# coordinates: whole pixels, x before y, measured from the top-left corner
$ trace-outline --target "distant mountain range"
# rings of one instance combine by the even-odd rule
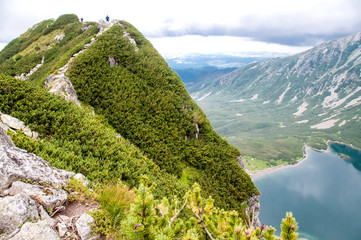
[[[288,57],[271,59],[266,61],[249,64],[219,78],[204,82],[199,88],[190,90],[192,96],[207,114],[216,130],[220,134],[246,154],[269,161],[274,160],[293,161],[302,156],[302,147],[304,143],[319,149],[324,149],[328,140],[350,143],[357,147],[361,147],[360,137],[361,121],[360,105],[361,101],[361,83],[360,79],[361,53],[361,32],[353,35],[324,43],[305,52]]]
[[[245,53],[244,56],[236,56],[220,54],[195,54],[175,56],[169,56],[164,58],[172,69],[197,69],[205,67],[213,67],[222,69],[227,68],[238,68],[250,63],[262,61],[270,58],[271,56],[268,54],[264,54],[264,56],[261,54]]]
[[[221,55],[201,54],[190,54],[192,55],[177,56],[169,57],[165,59],[169,65],[179,76],[182,80],[186,87],[188,91],[192,91],[195,89],[201,89],[203,82],[212,80],[222,76],[241,67],[253,62],[257,62],[269,59],[266,55],[264,57],[253,55],[253,54],[242,56]]]

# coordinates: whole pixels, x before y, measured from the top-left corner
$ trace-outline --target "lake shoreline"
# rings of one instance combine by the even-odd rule
[[[253,171],[247,171],[247,172],[250,176],[252,180],[255,180],[257,178],[274,173],[278,171],[283,169],[295,167],[297,166],[306,160],[306,148],[310,148],[305,144],[303,147],[303,156],[294,164],[287,164],[279,165],[261,170]]]
[[[355,147],[351,144],[347,144],[342,142],[329,140],[325,143],[327,144],[327,149],[323,150],[316,149],[311,147],[306,144],[304,144],[303,149],[303,157],[298,160],[295,164],[287,164],[279,165],[261,170],[251,171],[246,171],[250,176],[252,180],[254,180],[260,177],[271,174],[283,169],[296,167],[297,166],[302,163],[307,159],[306,153],[306,149],[309,148],[316,151],[321,152],[331,152],[330,144],[335,143],[337,143],[349,146],[353,148],[361,151],[361,149]]]

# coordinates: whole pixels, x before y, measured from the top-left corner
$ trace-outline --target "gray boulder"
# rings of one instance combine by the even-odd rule
[[[99,237],[98,235],[94,235],[94,234],[91,229],[92,227],[91,225],[95,222],[94,218],[89,215],[90,214],[85,213],[80,216],[80,217],[76,222],[76,227],[80,237],[81,237],[82,240],[91,240],[98,239]]]
[[[20,232],[19,232],[13,237],[8,240],[60,240],[60,237],[59,237],[57,232],[46,222],[48,221],[39,221],[35,223],[28,222],[24,224],[21,228]]]
[[[67,194],[65,190],[47,187],[35,184],[34,185],[27,183],[17,181],[12,184],[11,188],[4,191],[4,194],[13,196],[21,193],[25,194],[39,203],[47,210],[52,210],[56,207],[63,205],[67,199]]]
[[[86,177],[82,174],[80,173],[78,173],[74,175],[73,178],[80,182],[85,186],[89,188],[90,186],[89,182]]]
[[[8,196],[0,199],[0,232],[10,233],[17,229],[18,227],[29,219],[39,218],[37,207],[35,202],[25,194],[20,194],[13,196]]]
[[[8,146],[2,145],[0,148],[0,191],[2,191],[9,187],[13,182],[20,180],[29,180],[34,182],[47,183],[56,186],[66,185],[66,181],[68,181],[74,174],[74,173],[52,167],[51,167],[49,163],[41,158],[22,149],[15,147]]]

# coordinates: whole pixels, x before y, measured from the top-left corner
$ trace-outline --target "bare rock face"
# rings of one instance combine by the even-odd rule
[[[0,232],[9,233],[17,229],[17,227],[25,222],[30,219],[34,219],[39,217],[36,202],[24,194],[19,194],[14,196],[8,196],[0,199]]]
[[[119,20],[114,19],[110,21],[99,20],[98,24],[99,32],[98,31],[97,36],[101,35],[104,32],[114,25],[119,25],[121,24]]]
[[[248,216],[250,219],[250,225],[256,227],[260,227],[261,225],[261,223],[258,217],[260,212],[260,205],[259,196],[254,194],[248,200],[249,204],[246,210],[246,212]]]
[[[59,43],[65,36],[65,34],[58,34],[60,35],[56,35],[54,39],[56,41]]]
[[[64,98],[68,101],[72,101],[76,103],[80,108],[81,106],[80,102],[79,102],[74,88],[68,77],[66,76],[66,72],[68,68],[68,65],[63,66],[65,67],[60,68],[56,74],[49,75],[46,79],[45,82],[45,88],[49,88],[49,92],[63,97]]]
[[[86,31],[94,25],[89,24],[91,25],[86,26],[81,28],[82,32],[85,32]]]
[[[243,161],[241,156],[239,156],[236,158],[240,167],[244,170],[246,170],[245,166],[244,161]]]
[[[60,240],[60,237],[59,237],[57,232],[44,220],[45,221],[39,221],[35,223],[29,222],[27,222],[22,226],[20,231],[13,237],[8,240]]]
[[[65,190],[48,187],[43,186],[35,184],[34,185],[18,181],[12,184],[11,188],[4,191],[4,194],[13,196],[18,194],[23,193],[35,200],[42,205],[45,209],[49,211],[64,204],[67,199],[67,194]]]
[[[0,146],[3,145],[10,146],[14,146],[14,144],[9,136],[7,136],[4,129],[0,127]]]
[[[111,67],[119,65],[114,58],[110,57],[109,58],[109,63]]]
[[[34,182],[38,182],[47,183],[54,186],[61,185],[65,185],[67,180],[69,180],[74,174],[74,173],[59,169],[51,167],[49,163],[41,158],[33,154],[29,153],[25,150],[20,149],[16,147],[7,146],[3,145],[4,146],[0,146],[0,191],[2,191],[9,187],[13,182],[20,180],[29,180]]]

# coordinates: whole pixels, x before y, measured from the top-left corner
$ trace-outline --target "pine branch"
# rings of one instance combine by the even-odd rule
[[[178,212],[176,212],[176,214],[167,222],[169,222],[169,226],[170,228],[173,221],[174,221],[179,214],[184,208],[186,205],[188,199],[188,195],[187,194],[185,202]],[[175,209],[176,211],[177,203],[176,201]]]
[[[199,206],[197,206],[198,208],[199,215],[194,211],[192,207],[190,207],[192,211],[199,220],[201,221],[203,229],[205,230],[207,234],[210,238],[212,240],[214,240],[213,236],[211,234],[208,230],[206,226],[202,217],[202,214],[199,210]]]
[[[164,219],[164,215],[162,211],[160,206],[158,206],[158,208],[162,217],[162,219]]]

